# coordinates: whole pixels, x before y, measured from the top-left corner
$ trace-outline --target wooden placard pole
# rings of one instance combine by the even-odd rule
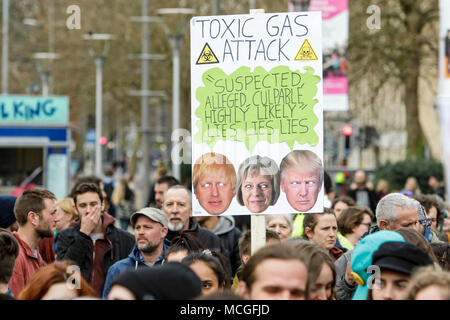
[[[257,250],[265,245],[266,241],[266,231],[265,215],[259,214],[252,214],[251,217],[251,254],[254,254]],[[265,14],[265,9],[250,9],[250,14]]]
[[[251,217],[251,254],[254,254],[257,250],[265,245],[266,239],[266,231],[265,215],[259,214],[252,214]]]

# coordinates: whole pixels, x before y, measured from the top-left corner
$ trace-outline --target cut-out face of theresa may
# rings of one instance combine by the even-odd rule
[[[255,213],[260,213],[266,210],[270,205],[274,205],[277,201],[280,193],[280,188],[279,184],[280,178],[280,173],[278,167],[274,161],[267,157],[253,156],[246,159],[240,166],[238,172],[237,188],[236,189],[238,203],[247,207],[250,212]]]

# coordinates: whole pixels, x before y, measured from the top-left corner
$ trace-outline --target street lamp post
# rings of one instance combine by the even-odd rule
[[[150,0],[142,0],[142,16],[131,17],[131,21],[142,23],[142,54],[130,54],[129,59],[138,59],[142,60],[141,91],[133,90],[129,94],[141,97],[141,132],[142,140],[141,144],[142,156],[142,162],[140,178],[142,195],[142,206],[145,206],[148,202],[147,198],[150,192],[150,182],[149,175],[151,167],[151,145],[150,118],[150,97],[152,96],[150,71],[151,67],[150,62],[157,60],[164,60],[166,56],[150,54],[150,45],[151,41],[150,36],[150,23],[155,22],[159,22],[159,19],[154,17],[149,16],[150,8]]]
[[[95,119],[95,173],[98,177],[102,177],[102,144],[101,146],[100,141],[102,130],[102,70],[105,58],[109,49],[109,41],[115,38],[109,34],[88,34],[83,36],[87,43],[89,52],[94,61],[96,70],[96,95],[95,102],[96,100],[95,111],[96,109]],[[93,41],[103,41],[103,48],[101,53],[97,53],[94,48],[92,44]]]
[[[179,49],[181,45],[183,40],[183,36],[179,35],[173,35],[169,37],[171,45],[173,52],[172,65],[173,63],[172,78],[173,76],[172,87],[172,92],[173,96],[172,103],[172,130],[180,129],[180,66]],[[174,176],[180,181],[181,176],[179,160],[174,158]],[[178,153],[176,156],[179,157]]]
[[[169,38],[171,46],[173,52],[172,57],[173,70],[172,71],[173,75],[172,98],[172,131],[176,130],[180,128],[180,57],[179,50],[184,38],[187,29],[186,26],[186,21],[183,19],[178,19],[178,22],[173,30],[171,31],[167,23],[164,19],[164,17],[184,15],[186,18],[195,13],[195,9],[183,8],[164,8],[157,11],[159,15],[163,17],[162,24],[166,35]],[[181,162],[179,158],[179,154],[172,153],[172,169],[174,177],[180,180],[181,178],[181,168],[180,166]]]
[[[48,96],[50,92],[49,87],[50,80],[51,74],[50,66],[52,61],[59,58],[61,56],[57,54],[52,52],[38,52],[33,54],[33,58],[37,60],[37,67],[41,77],[42,89],[42,95],[44,96]]]
[[[9,46],[9,0],[3,0],[2,7],[2,65],[2,94],[8,94],[8,83],[9,61],[9,52],[8,54]]]

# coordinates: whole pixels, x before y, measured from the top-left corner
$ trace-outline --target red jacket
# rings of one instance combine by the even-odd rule
[[[45,263],[49,264],[55,261],[54,241],[54,237],[46,237],[41,240],[38,247],[39,253],[40,253],[42,258],[45,262]]]
[[[19,253],[17,259],[16,259],[12,277],[10,278],[9,286],[14,296],[17,297],[18,295],[26,285],[37,270],[41,267],[45,265],[40,254],[38,250],[36,250],[37,258],[33,253],[28,244],[23,241],[19,236],[17,232],[13,232],[13,234],[17,240],[19,244]]]

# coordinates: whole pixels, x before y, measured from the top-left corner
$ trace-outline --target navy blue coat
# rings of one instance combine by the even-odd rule
[[[135,270],[141,267],[150,267],[145,261],[142,256],[140,250],[135,245],[133,249],[127,258],[118,261],[111,266],[108,271],[106,277],[102,295],[102,298],[105,299],[109,293],[111,288],[112,283],[119,275],[128,270]],[[164,254],[170,244],[169,240],[165,240],[163,244],[163,251],[160,257],[156,260],[154,265],[158,265],[164,263]]]

